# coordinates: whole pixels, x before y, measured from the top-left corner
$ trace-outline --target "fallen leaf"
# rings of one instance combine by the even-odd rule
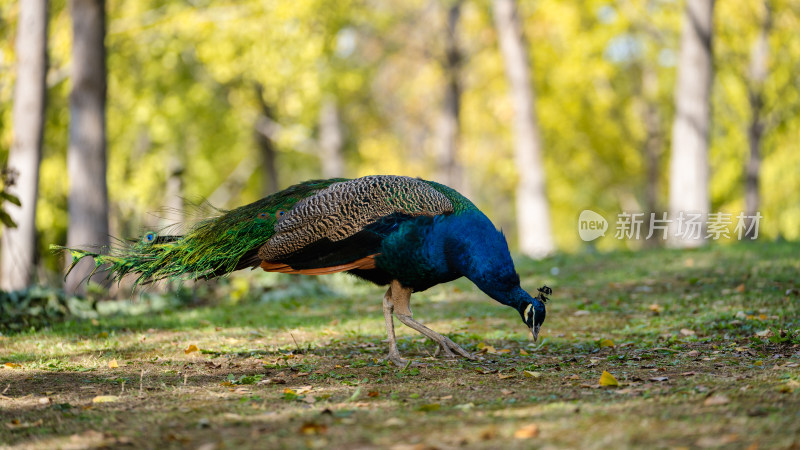
[[[480,440],[489,440],[493,439],[498,436],[497,435],[497,429],[494,427],[490,426],[482,431],[479,435]]]
[[[611,348],[615,347],[615,345],[613,341],[609,339],[602,339],[599,343],[599,347],[603,348],[606,347],[611,347]]]
[[[108,362],[108,367],[111,368],[118,368],[119,366],[119,365],[116,359],[112,359],[112,360]]]
[[[310,435],[317,434],[324,434],[327,430],[327,426],[323,424],[319,424],[314,422],[306,422],[300,427],[299,432],[302,434]]]
[[[10,362],[6,362],[3,367],[7,368],[12,369],[22,368],[22,365],[15,363]]]
[[[525,349],[520,349],[519,352],[520,355],[524,356],[528,356],[529,354],[530,353],[524,350]]]
[[[376,398],[380,396],[380,393],[377,391],[372,391],[368,392],[367,396],[372,398]]]
[[[741,293],[745,292],[745,290],[746,288],[744,283],[743,283],[739,285],[734,289],[739,293]]]
[[[92,403],[107,403],[116,402],[119,398],[118,396],[110,395],[100,395],[102,396],[97,396],[92,399]]]
[[[190,354],[190,353],[199,351],[199,348],[194,344],[190,344],[184,351],[185,354]]]
[[[523,372],[525,377],[536,378],[542,377],[540,372],[532,371],[528,371],[526,370]]]
[[[680,334],[684,335],[685,336],[692,336],[696,334],[697,333],[693,330],[685,328],[684,328],[680,330]]]
[[[700,355],[700,352],[696,350],[693,350],[689,352],[688,351],[687,356],[692,357],[696,357]]]
[[[519,439],[528,439],[537,437],[539,434],[539,429],[538,425],[534,424],[529,424],[531,425],[524,426],[518,429],[514,433],[514,438]]]
[[[499,392],[505,396],[507,396],[513,393],[513,390],[503,389]]]
[[[516,375],[512,374],[507,374],[499,373],[498,375],[499,379],[503,380],[504,379],[512,378]]]
[[[681,373],[681,376],[687,377],[689,376],[693,376],[697,373],[693,371],[688,371],[690,372],[685,372]]]
[[[14,419],[10,422],[5,424],[6,428],[13,430],[18,429],[30,428],[39,427],[43,425],[43,419],[40,419],[34,422],[22,422],[17,419]]]
[[[655,377],[649,378],[649,381],[658,382],[663,382],[668,380],[668,377],[664,376],[659,376],[661,377]]]
[[[726,396],[722,395],[714,395],[709,397],[704,400],[704,406],[718,406],[728,404],[731,400]]]
[[[307,386],[303,386],[295,388],[294,390],[297,395],[301,395],[306,393],[312,390],[313,388],[313,386],[309,386],[311,385]]]
[[[657,303],[652,303],[648,308],[650,311],[657,315],[659,315],[662,311],[663,313],[663,307]]]
[[[617,380],[613,375],[608,372],[604,370],[601,375],[598,382],[599,386],[619,386],[619,382]]]
[[[766,329],[756,333],[756,336],[761,337],[771,337],[773,334],[771,330],[770,329]]]
[[[98,333],[96,336],[99,338],[107,338],[109,336],[108,332],[103,331],[103,332]]]

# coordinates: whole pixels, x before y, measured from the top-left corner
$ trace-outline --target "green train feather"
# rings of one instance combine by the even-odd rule
[[[135,285],[163,280],[210,278],[226,274],[238,269],[257,266],[259,261],[255,252],[273,235],[277,212],[291,209],[294,204],[323,188],[346,179],[328,179],[307,181],[247,205],[227,211],[219,210],[219,216],[201,221],[181,236],[159,236],[149,232],[140,240],[111,248],[107,254],[87,250],[51,245],[52,250],[69,252],[73,259],[67,274],[84,258],[93,257],[95,266],[92,274],[98,271],[108,271],[112,279],[118,281],[127,274],[138,274]]]

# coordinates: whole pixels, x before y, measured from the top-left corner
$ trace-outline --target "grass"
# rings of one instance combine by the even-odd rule
[[[800,258],[800,245],[785,243],[719,246],[693,251],[657,250],[644,252],[562,256],[517,264],[524,286],[532,291],[546,282],[554,290],[540,344],[532,343],[516,312],[491,300],[464,279],[412,296],[417,318],[484,358],[478,362],[433,359],[433,345],[397,322],[401,354],[429,364],[425,367],[396,368],[379,361],[386,351],[381,306],[382,289],[339,276],[317,279],[248,273],[207,289],[218,302],[146,314],[101,316],[0,336],[0,445],[14,448],[171,447],[234,448],[653,448],[787,448],[800,445]],[[604,370],[612,374],[620,386],[599,386]]]

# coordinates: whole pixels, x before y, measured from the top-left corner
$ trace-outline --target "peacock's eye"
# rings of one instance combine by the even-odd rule
[[[268,218],[268,214],[265,212],[261,212],[263,213],[259,213],[257,217],[260,219],[264,219]]]
[[[275,215],[276,218],[278,219],[285,215],[286,213],[286,211],[284,210],[278,210]]]
[[[153,232],[149,232],[145,234],[143,239],[144,243],[152,243],[156,238],[156,234]]]

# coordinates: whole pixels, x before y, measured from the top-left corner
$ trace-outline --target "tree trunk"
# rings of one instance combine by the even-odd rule
[[[663,132],[661,124],[661,115],[657,99],[658,91],[658,81],[656,72],[649,62],[644,61],[642,67],[642,89],[641,96],[643,119],[646,134],[643,149],[646,175],[644,204],[645,214],[645,224],[648,230],[652,227],[651,221],[652,213],[655,213],[657,218],[661,218],[659,196],[661,157],[663,150]],[[659,236],[644,241],[644,246],[651,248],[660,246],[663,241]]]
[[[750,154],[745,169],[745,207],[747,216],[755,216],[759,208],[760,201],[759,186],[759,174],[761,163],[761,144],[765,128],[763,86],[768,74],[769,43],[768,39],[772,24],[771,10],[769,4],[766,0],[763,4],[765,9],[765,16],[762,22],[760,30],[752,49],[749,72],[749,79],[747,85],[749,102],[751,110],[751,117],[747,131]],[[748,224],[746,238],[753,238],[753,231]]]
[[[519,173],[519,180],[516,193],[517,220],[520,250],[525,254],[534,258],[540,258],[552,253],[555,248],[550,222],[550,212],[546,194],[545,173],[543,165],[543,145],[535,108],[535,95],[530,74],[528,54],[514,0],[493,0],[494,19],[510,89],[510,94],[514,107],[515,158]]]
[[[70,114],[68,160],[68,172],[70,178],[67,245],[73,247],[91,246],[104,247],[109,246],[108,199],[106,179],[106,121],[105,110],[106,88],[106,67],[104,42],[105,32],[105,5],[103,0],[71,0],[70,5],[73,24],[72,89],[70,96]],[[86,292],[83,283],[94,267],[91,261],[83,259],[67,277],[65,289],[69,292]],[[90,281],[107,284],[105,274],[96,274]]]
[[[467,195],[467,188],[459,158],[460,114],[461,92],[460,77],[462,57],[458,41],[457,30],[463,0],[456,0],[447,10],[447,29],[445,35],[445,58],[443,62],[443,69],[445,77],[445,89],[437,131],[437,178],[443,183]]]
[[[36,251],[36,230],[35,226],[39,171],[42,149],[46,95],[47,49],[47,0],[27,0],[19,3],[19,17],[16,41],[16,52],[18,60],[13,109],[13,128],[14,138],[8,159],[8,170],[17,171],[16,184],[8,189],[10,193],[18,196],[21,207],[6,202],[7,212],[18,228],[4,228],[2,238],[2,252],[0,256],[0,289],[8,291],[26,288],[32,284]]]
[[[327,96],[323,101],[320,111],[319,122],[319,145],[321,150],[320,157],[321,161],[322,173],[325,178],[336,178],[344,176],[344,160],[342,152],[343,142],[343,137],[337,102],[335,96]]]
[[[263,86],[258,83],[255,84],[256,94],[256,98],[260,106],[261,112],[254,125],[254,133],[257,144],[259,148],[262,162],[261,166],[262,170],[263,194],[268,195],[278,191],[278,179],[276,163],[276,153],[273,138],[278,127],[274,122],[272,110],[263,98]]]
[[[709,163],[710,97],[713,77],[712,56],[712,28],[714,0],[692,0],[686,2],[675,99],[676,110],[672,133],[669,198],[670,216],[674,221],[682,214],[700,213],[704,223],[710,208],[709,183]],[[670,236],[670,245],[684,248],[701,246],[705,241],[705,230],[700,231],[698,238],[688,235],[676,236],[677,223],[673,221]]]

